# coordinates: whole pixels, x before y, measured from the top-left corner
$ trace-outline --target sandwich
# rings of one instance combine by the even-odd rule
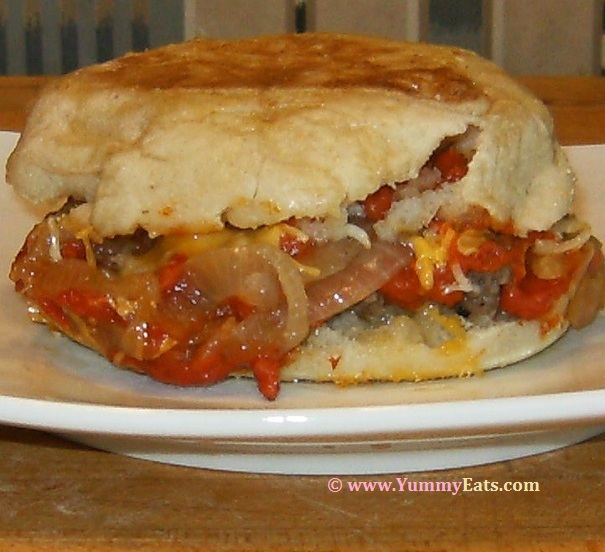
[[[265,398],[276,399],[283,381],[332,382],[343,385],[379,381],[402,382],[466,376],[509,365],[539,353],[570,329],[589,325],[602,307],[605,271],[601,246],[586,223],[573,214],[574,174],[554,134],[552,119],[544,105],[494,64],[468,51],[449,47],[340,34],[312,33],[229,41],[198,39],[127,56],[76,71],[55,80],[43,90],[7,163],[6,180],[26,200],[47,206],[48,214],[29,233],[11,268],[10,277],[28,304],[31,318],[99,353],[112,364],[176,386],[211,385],[232,377],[253,377]]]

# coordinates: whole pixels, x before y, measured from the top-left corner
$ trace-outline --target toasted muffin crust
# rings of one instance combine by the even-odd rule
[[[21,195],[36,202],[60,200],[71,196],[91,203],[91,223],[100,236],[127,234],[141,227],[155,235],[179,232],[207,232],[228,224],[246,229],[274,223],[293,217],[337,217],[348,204],[364,198],[383,185],[413,179],[434,150],[447,138],[463,134],[470,126],[479,129],[476,151],[466,176],[443,198],[444,207],[459,212],[471,206],[484,207],[497,221],[512,222],[519,234],[545,229],[568,212],[571,205],[573,177],[553,135],[552,121],[544,106],[496,66],[474,54],[456,48],[337,34],[305,34],[230,41],[200,39],[131,55],[72,73],[52,83],[41,95],[7,168],[7,179]]]

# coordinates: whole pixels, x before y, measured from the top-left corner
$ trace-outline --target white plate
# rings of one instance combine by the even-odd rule
[[[493,371],[481,377],[414,384],[379,384],[342,388],[329,384],[286,384],[275,403],[263,400],[252,381],[230,381],[210,388],[177,389],[113,367],[93,353],[28,321],[23,301],[17,295],[5,275],[0,282],[0,423],[46,430],[98,448],[152,460],[198,467],[266,473],[329,474],[397,473],[474,465],[525,456],[551,450],[591,437],[605,430],[605,317],[581,332],[572,332],[537,357],[505,369]],[[599,215],[605,205],[598,190],[605,190],[605,146],[573,147],[567,150],[580,176],[579,207],[593,223],[596,235],[605,236],[605,223]],[[3,227],[0,260],[4,275],[36,217],[6,186],[0,186],[0,211]],[[18,135],[0,132],[0,158],[6,159]]]

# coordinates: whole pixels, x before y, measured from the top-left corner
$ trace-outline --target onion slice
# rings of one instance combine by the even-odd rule
[[[323,279],[346,268],[349,264],[362,250],[363,246],[360,242],[350,238],[347,238],[335,241],[329,241],[322,244],[314,245],[310,248],[297,255],[296,260],[301,264],[316,269],[319,275],[316,279]]]
[[[223,333],[216,338],[230,348],[245,349],[252,355],[268,349],[284,353],[302,342],[309,332],[307,297],[297,264],[291,257],[276,247],[261,243],[210,250],[191,258],[187,267],[198,287],[211,302],[217,305],[231,297],[237,297],[255,307],[255,312],[234,326],[229,332]],[[209,343],[208,347],[213,349],[217,343]]]
[[[309,323],[314,326],[351,307],[364,299],[380,288],[400,270],[409,264],[413,257],[413,252],[410,246],[402,244],[379,241],[373,243],[372,247],[361,251],[346,268],[328,277],[310,284],[307,288],[307,294],[309,305]]]
[[[584,245],[591,238],[591,229],[589,225],[573,216],[569,216],[564,218],[553,226],[552,231],[560,235],[560,239],[537,239],[533,246],[533,250],[536,254],[543,255],[550,255],[559,254],[578,249]]]

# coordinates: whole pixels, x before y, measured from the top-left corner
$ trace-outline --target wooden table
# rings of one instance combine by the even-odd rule
[[[40,432],[0,426],[0,550],[37,551],[139,550],[160,551],[203,550],[368,550],[425,551],[442,550],[605,551],[605,435],[559,451],[510,462],[435,473],[410,474],[410,479],[428,482],[457,480],[539,482],[540,492],[497,493],[481,492],[452,495],[445,493],[328,492],[326,476],[293,477],[214,472],[149,463],[80,447]],[[522,80],[551,107],[562,143],[605,143],[605,78],[527,78]],[[28,106],[44,79],[0,78],[0,128],[20,130]],[[389,480],[389,475],[370,478],[348,477],[346,481]]]

